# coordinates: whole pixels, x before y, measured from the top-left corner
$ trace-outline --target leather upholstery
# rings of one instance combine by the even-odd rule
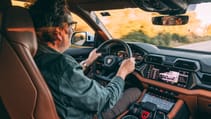
[[[5,16],[4,22],[4,26],[6,29],[7,36],[10,41],[10,42],[19,44],[19,45],[24,47],[29,50],[32,55],[34,56],[36,52],[37,48],[37,41],[35,31],[33,25],[33,23],[30,16],[26,10],[22,8],[18,7],[13,7],[9,9],[8,9]]]
[[[6,109],[9,114],[10,118],[15,119],[59,119],[56,110],[53,100],[52,96],[45,82],[34,61],[32,57],[36,54],[37,46],[37,41],[34,28],[33,23],[27,10],[23,8],[19,7],[11,7],[5,12],[2,23],[3,38],[0,32],[0,42],[2,46],[0,49],[0,96],[4,105]]]
[[[1,0],[0,3],[0,11],[4,11],[10,7],[12,6],[11,0]]]

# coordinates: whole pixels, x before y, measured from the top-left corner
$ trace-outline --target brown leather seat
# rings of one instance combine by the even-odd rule
[[[33,23],[27,10],[23,8],[19,7],[10,7],[4,14],[2,20],[2,28],[0,34],[0,41],[1,45],[0,50],[0,100],[3,104],[11,119],[59,119],[56,110],[53,100],[52,96],[45,82],[34,61],[32,57],[36,54],[37,48],[37,41],[34,28]],[[5,117],[0,117],[2,119]]]

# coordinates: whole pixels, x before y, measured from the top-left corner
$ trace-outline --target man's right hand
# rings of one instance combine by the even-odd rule
[[[134,71],[135,67],[135,58],[131,58],[123,60],[116,75],[117,76],[118,76],[125,80],[126,76]]]

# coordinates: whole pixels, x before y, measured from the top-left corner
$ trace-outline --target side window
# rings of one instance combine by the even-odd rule
[[[73,21],[76,21],[77,23],[75,27],[75,34],[74,32],[73,36],[71,40],[71,44],[72,42],[71,48],[77,47],[78,48],[89,47],[93,47],[94,41],[94,37],[95,31],[82,19],[78,16],[76,14],[72,13]]]
[[[76,31],[86,31],[91,33],[94,34],[94,31],[85,21],[75,14],[72,13],[73,20],[77,22]]]

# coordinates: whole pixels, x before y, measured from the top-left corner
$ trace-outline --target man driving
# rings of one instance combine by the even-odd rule
[[[96,48],[92,51],[87,59],[83,61],[82,66],[72,57],[68,55],[63,54],[64,51],[70,47],[70,42],[69,40],[74,32],[71,26],[73,22],[70,12],[67,8],[65,0],[37,0],[31,7],[30,5],[29,11],[32,17],[39,41],[38,51],[34,59],[44,78],[52,94],[56,107],[58,114],[61,119],[92,119],[96,113],[97,117],[107,119],[114,118],[123,112],[132,103],[137,100],[140,95],[141,91],[137,88],[133,88],[126,90],[123,94],[125,82],[124,81],[127,75],[134,71],[135,67],[135,59],[131,58],[125,59],[120,66],[120,67],[113,79],[109,82],[107,86],[102,86],[94,80],[91,79],[84,75],[83,70],[86,67],[91,65],[101,54],[96,52]]]

